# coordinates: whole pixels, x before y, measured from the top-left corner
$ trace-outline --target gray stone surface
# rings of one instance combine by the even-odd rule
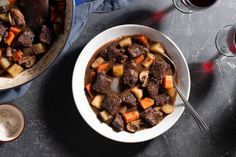
[[[215,47],[214,40],[218,30],[226,25],[236,22],[236,0],[219,0],[217,4],[207,10],[189,15],[183,14],[173,8],[171,0],[167,1],[163,0],[136,0],[133,5],[118,11],[107,14],[91,14],[85,28],[80,37],[70,50],[62,56],[42,75],[34,81],[29,91],[21,98],[15,102],[24,110],[27,118],[27,126],[22,136],[16,141],[9,143],[0,144],[0,157],[22,157],[20,156],[38,157],[46,156],[51,157],[80,156],[128,156],[190,157],[236,157],[236,151],[236,62],[236,58],[217,58],[218,53]],[[74,64],[81,50],[87,42],[100,32],[110,27],[125,23],[149,24],[150,26],[163,32],[173,39],[180,48],[186,58],[190,68],[192,80],[192,85],[190,101],[202,117],[209,123],[211,128],[210,133],[202,134],[190,114],[186,110],[179,120],[172,128],[162,135],[150,141],[137,144],[124,144],[111,141],[101,136],[95,132],[83,121],[76,108],[73,100],[71,88],[71,78]],[[154,10],[158,12],[168,9],[167,14],[160,20],[153,23],[147,23],[147,19]],[[201,68],[206,61],[213,61],[213,73],[204,74]]]

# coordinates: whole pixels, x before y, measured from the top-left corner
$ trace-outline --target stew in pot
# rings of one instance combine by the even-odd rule
[[[24,69],[31,68],[48,50],[52,44],[54,40],[59,34],[63,33],[65,10],[66,4],[65,0],[8,0],[9,4],[0,8],[0,77],[14,77],[21,73]]]

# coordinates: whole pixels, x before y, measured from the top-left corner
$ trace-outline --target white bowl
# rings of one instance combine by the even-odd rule
[[[162,43],[170,56],[176,64],[179,78],[179,87],[182,92],[187,99],[189,98],[190,90],[190,76],[188,66],[184,57],[180,50],[174,42],[168,37],[162,33],[152,28],[144,26],[138,25],[120,25],[122,26],[117,26],[104,31],[96,36],[85,46],[76,62],[74,69],[72,81],[72,87],[75,103],[79,112],[88,125],[94,129],[98,133],[110,139],[121,142],[130,143],[135,143],[149,140],[154,138],[160,135],[172,127],[180,117],[184,110],[184,106],[182,100],[177,96],[176,102],[175,111],[166,117],[157,125],[151,128],[142,130],[135,133],[129,133],[125,131],[117,132],[115,131],[109,126],[104,123],[100,122],[96,115],[90,106],[86,97],[84,89],[84,79],[85,75],[86,67],[90,59],[96,51],[98,49],[105,44],[119,37],[127,35],[141,34],[145,34],[151,39],[155,41]]]

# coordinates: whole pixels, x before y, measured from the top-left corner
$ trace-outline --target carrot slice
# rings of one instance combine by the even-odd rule
[[[8,0],[8,3],[11,4],[15,4],[16,2],[16,0]]]
[[[154,106],[154,100],[150,98],[146,98],[148,97],[145,98],[140,101],[140,105],[141,105],[143,109],[146,109],[152,106],[153,104]]]
[[[141,55],[139,56],[134,59],[134,61],[137,65],[138,64],[142,63],[145,58],[144,55]]]
[[[163,82],[162,84],[164,88],[169,89],[173,88],[174,87],[173,82],[173,76],[171,75],[166,75],[163,79],[162,83]]]
[[[87,93],[92,97],[94,97],[94,95],[92,93],[92,84],[90,83],[88,83],[85,88],[86,88]]]
[[[130,112],[124,113],[123,116],[124,119],[126,124],[132,121],[139,119],[140,115],[138,111],[132,111]]]
[[[148,43],[148,39],[147,36],[143,35],[139,35],[135,37],[136,40],[145,45],[149,44]]]
[[[10,27],[10,32],[14,32],[12,33],[17,34],[21,32],[21,29],[17,27]]]
[[[100,64],[102,65],[98,66],[97,71],[98,72],[106,71],[109,67],[109,63],[103,63],[105,64]]]
[[[23,57],[23,53],[21,51],[17,51],[13,53],[13,59],[14,61],[18,61]]]
[[[5,43],[9,46],[10,46],[15,37],[14,33],[10,31],[8,34],[8,36],[5,41]]]

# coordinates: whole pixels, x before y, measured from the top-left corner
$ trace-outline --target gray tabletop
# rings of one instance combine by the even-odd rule
[[[189,15],[183,14],[172,7],[172,0],[136,0],[133,5],[127,7],[115,12],[103,14],[91,14],[83,32],[80,37],[68,52],[57,60],[50,69],[34,81],[29,91],[22,97],[15,102],[22,108],[26,115],[27,119],[27,126],[22,136],[17,140],[13,142],[0,145],[0,156],[7,157],[25,156],[36,157],[48,156],[52,157],[77,156],[148,156],[171,157],[232,157],[236,155],[236,58],[218,58],[218,53],[214,44],[215,36],[221,28],[236,21],[236,0],[221,0],[215,5],[207,10]],[[198,112],[210,125],[211,129],[209,133],[202,134],[190,114],[186,111],[174,126],[162,135],[150,141],[137,144],[126,144],[114,142],[103,137],[95,132],[83,121],[76,108],[73,100],[71,86],[71,78],[74,64],[81,50],[89,40],[102,31],[110,27],[122,24],[132,23],[143,24],[147,25],[146,20],[153,11],[161,13],[166,10],[166,15],[154,22],[148,25],[163,32],[176,42],[182,51],[189,65],[192,79],[190,101]],[[210,61],[212,64],[213,71],[209,73],[203,73],[202,68]]]

